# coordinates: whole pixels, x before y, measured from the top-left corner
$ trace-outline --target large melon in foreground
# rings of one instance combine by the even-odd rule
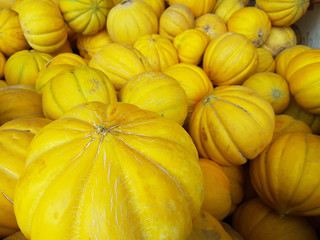
[[[28,239],[41,240],[97,239],[101,240],[114,239],[124,240],[163,239],[186,239],[192,228],[192,218],[199,213],[204,198],[202,173],[198,161],[197,151],[189,135],[179,124],[161,117],[159,114],[144,110],[128,103],[113,103],[108,105],[97,102],[90,102],[73,108],[60,118],[47,125],[36,135],[31,143],[27,156],[25,173],[17,183],[14,209],[20,229]]]

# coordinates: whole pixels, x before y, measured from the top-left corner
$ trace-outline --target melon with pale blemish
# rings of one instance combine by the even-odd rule
[[[213,160],[222,165],[243,165],[248,159],[252,159],[259,155],[263,150],[271,141],[274,128],[274,121],[275,115],[271,104],[250,89],[244,86],[233,85],[231,86],[220,86],[215,88],[214,91],[197,104],[191,116],[189,123],[189,132],[198,150],[201,157],[208,158]]]
[[[178,124],[150,111],[143,110],[131,104],[118,102],[107,105],[99,102],[91,102],[77,106],[58,119],[45,126],[34,138],[27,153],[25,174],[18,180],[14,201],[14,209],[20,229],[27,238],[32,240],[107,239],[132,240],[157,239],[186,239],[192,230],[192,218],[198,215],[204,198],[203,179],[196,148],[187,132]]]
[[[50,119],[56,119],[62,116],[64,112],[79,104],[91,101],[99,101],[108,104],[117,101],[116,91],[107,76],[101,71],[85,65],[81,65],[75,67],[62,69],[61,72],[53,76],[45,83],[42,92],[42,102],[44,115]]]

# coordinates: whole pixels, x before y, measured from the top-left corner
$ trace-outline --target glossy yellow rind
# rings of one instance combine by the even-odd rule
[[[245,36],[253,43],[255,47],[259,47],[264,44],[269,36],[271,29],[271,23],[268,16],[264,11],[259,9],[255,7],[247,7],[240,9],[232,14],[228,20],[227,27],[229,32],[234,32],[242,34]]]
[[[16,86],[11,86],[0,88],[0,125],[6,122],[16,118],[31,118],[44,117],[42,109],[42,102],[41,95],[36,92],[32,87],[24,85],[14,85]]]
[[[274,72],[276,67],[275,60],[271,52],[263,48],[257,48],[258,58],[258,65],[256,71],[257,72]]]
[[[273,140],[277,138],[279,136],[284,133],[291,132],[301,132],[312,133],[312,131],[310,127],[307,124],[300,120],[296,119],[295,119],[289,115],[285,114],[279,114],[281,115],[276,115],[275,120],[275,127],[273,135]]]
[[[142,53],[136,49],[130,46],[116,43],[111,43],[106,46],[97,52],[92,58],[89,63],[89,66],[100,70],[106,74],[117,91],[119,89],[132,77],[138,74],[151,71],[151,67],[149,63]]]
[[[216,0],[201,0],[197,1],[191,0],[168,0],[166,1],[170,4],[168,5],[179,4],[183,4],[189,8],[194,16],[196,18],[212,11],[216,3]]]
[[[141,0],[125,0],[111,9],[108,15],[106,25],[109,35],[113,42],[124,44],[133,45],[137,39],[147,34],[154,34],[158,33],[158,19],[156,14],[153,10],[150,5]]]
[[[121,89],[119,93],[119,101],[128,103],[133,104],[143,109],[149,110],[157,113],[162,116],[170,119],[182,125],[187,117],[187,108],[188,110],[186,93],[177,80],[163,73],[157,72],[152,72],[146,73],[139,74],[130,79]]]
[[[155,13],[158,19],[159,19],[161,15],[166,8],[166,4],[165,0],[142,0],[150,6]]]
[[[291,70],[287,69],[288,65],[293,58],[299,54],[308,50],[311,50],[311,48],[307,46],[303,45],[295,45],[295,46],[288,48],[284,50],[279,54],[277,56],[275,59],[275,65],[276,63],[275,69],[276,73],[284,77],[286,77],[286,71],[290,71]]]
[[[9,57],[5,66],[4,71],[5,78],[8,85],[16,85],[20,84],[29,85],[35,87],[36,83],[39,73],[42,69],[52,58],[51,54],[37,52],[34,50],[24,50],[17,52]]]
[[[319,173],[320,169],[319,155],[320,139],[318,135],[305,132],[291,132],[282,134],[278,137],[255,159],[250,163],[250,174],[253,186],[260,197],[277,212],[282,215],[319,215],[320,211],[319,199],[320,193],[320,177]]]
[[[62,73],[55,76],[45,84],[42,93],[43,111],[45,116],[50,119],[56,119],[62,116],[62,114],[76,105],[92,101],[98,101],[107,104],[117,101],[116,91],[115,90],[108,78],[104,73],[99,70],[83,65],[81,66],[77,66],[73,68],[65,70]]]
[[[0,126],[0,130],[7,129],[12,129],[16,130],[23,131],[34,134],[34,135],[38,133],[43,127],[51,122],[51,120],[46,118],[17,118],[19,119],[14,119],[5,123],[4,124]]]
[[[61,64],[59,65],[54,65],[44,69],[41,71],[40,71],[36,81],[36,85],[35,88],[37,92],[41,94],[43,91],[44,86],[52,79],[58,75],[63,73],[69,71],[74,68],[74,66],[66,64]]]
[[[303,51],[295,55],[288,64],[285,72],[285,76],[289,83],[293,75],[300,70],[309,65],[311,65],[316,64],[320,62],[320,49],[309,49],[305,51]]]
[[[0,173],[1,171],[0,184],[0,226],[2,227],[14,229],[18,232],[19,227],[18,227],[13,209],[13,203],[15,188],[16,183],[18,179],[24,171],[25,167],[25,160],[27,148],[29,145],[34,135],[29,132],[11,129],[9,130],[0,130],[0,160]]]
[[[82,1],[76,0],[77,1],[71,0],[59,0],[59,8],[62,14],[64,19],[68,25],[73,31],[86,35],[90,35],[95,34],[100,30],[102,30],[105,26],[107,17],[109,10],[113,7],[113,3],[109,0],[102,1],[96,0],[80,0]]]
[[[213,10],[212,13],[216,14],[219,16],[227,23],[231,15],[235,12],[245,7],[245,6],[242,0],[217,0],[217,1]]]
[[[12,120],[4,124],[0,128],[0,200],[0,237],[3,238],[9,235],[13,230],[18,231],[19,229],[16,220],[13,208],[13,203],[16,181],[23,174],[25,167],[25,160],[28,147],[33,137],[37,131],[50,122],[50,120],[42,118],[35,118],[33,119],[18,119]]]
[[[61,53],[55,56],[48,62],[43,70],[43,71],[48,68],[53,66],[58,65],[67,64],[72,66],[87,65],[87,64],[83,57],[82,57],[75,53]]]
[[[257,198],[254,198],[243,203],[238,207],[232,219],[232,225],[235,230],[242,235],[245,240],[270,240],[274,239],[289,240],[299,240],[304,239],[313,240],[317,240],[317,234],[315,230],[311,225],[305,218],[297,216],[280,216],[269,207],[267,206]]]
[[[24,35],[30,46],[34,49],[39,51],[48,53],[53,52],[59,49],[64,44],[67,39],[67,27],[62,15],[57,4],[50,0],[25,0],[20,3],[19,8],[19,18]]]
[[[255,2],[255,6],[259,8],[264,10],[268,15],[271,21],[273,26],[289,26],[295,23],[299,18],[305,14],[310,4],[310,0],[282,0],[278,1],[260,0],[256,0]]]
[[[167,7],[160,17],[159,22],[159,34],[162,36],[167,38],[172,41],[176,35],[177,36],[180,33],[188,29],[192,29],[195,25],[195,21],[194,17],[192,13],[188,7],[182,4],[174,4]]]
[[[201,29],[203,31],[209,36],[210,40],[212,40],[219,35],[223,33],[227,32],[227,28],[226,24],[222,18],[218,15],[217,14],[207,13],[195,19],[195,28]]]
[[[0,41],[0,50],[3,54],[7,56],[7,57],[10,56],[16,52],[23,50],[29,49],[30,47],[23,33],[17,12],[7,8],[3,8],[1,9],[0,10],[0,26],[1,30]]]
[[[66,40],[66,41],[59,49],[55,51],[50,53],[50,55],[52,55],[54,57],[62,53],[73,53],[73,50],[70,42],[68,41],[70,40]]]
[[[232,204],[231,195],[231,187],[230,182],[228,178],[222,169],[220,165],[213,161],[205,158],[200,158],[199,161],[203,174],[204,178],[204,182],[205,196],[204,202],[202,206],[202,210],[206,211],[213,216],[218,220],[223,220],[229,213],[231,209]]]
[[[112,42],[111,38],[110,38],[106,29],[104,29],[93,35],[79,35],[76,39],[76,45],[80,55],[81,56],[89,61],[93,56],[93,55],[108,44]]]
[[[186,30],[176,36],[173,40],[173,44],[178,53],[179,61],[181,63],[188,63],[196,65],[200,64],[202,60],[203,55],[210,40],[210,37],[204,32],[199,29],[195,28],[193,29]]]
[[[244,167],[240,165],[238,166],[233,165],[231,166],[221,166],[223,171],[226,175],[228,178],[230,183],[231,201],[231,207],[230,211],[228,215],[231,215],[242,201],[244,198],[245,177],[245,173],[243,168]]]
[[[320,114],[320,101],[318,98],[320,91],[320,85],[318,79],[320,72],[320,49],[312,49],[301,53],[292,59],[288,65],[286,73],[286,78],[289,83],[290,90],[295,99],[297,103],[307,111],[314,114]]]
[[[184,63],[180,63],[172,66],[168,68],[164,71],[165,74],[170,76],[177,80],[185,92],[187,97],[188,111],[187,120],[186,118],[185,124],[188,124],[191,115],[197,103],[198,103],[210,93],[213,91],[213,86],[211,82],[206,74],[203,69],[198,66],[192,64]]]
[[[203,68],[214,85],[224,85],[241,84],[249,77],[255,73],[258,63],[258,55],[256,49],[249,39],[242,35],[237,33],[232,33],[228,32],[220,35],[210,42],[206,49],[204,53],[203,60]]]
[[[189,132],[195,143],[199,152],[200,156],[211,159],[222,165],[242,165],[249,159],[256,158],[271,141],[274,128],[274,112],[272,106],[265,100],[247,87],[234,85],[232,86],[224,86],[216,87],[212,93],[198,103],[190,119],[189,126]]]
[[[63,116],[44,127],[36,136],[30,145],[26,162],[26,171],[17,184],[14,209],[21,230],[27,238],[34,240],[46,239],[51,240],[56,239],[65,240],[75,238],[87,239],[96,237],[101,240],[114,239],[124,240],[147,239],[185,239],[191,231],[191,218],[199,214],[204,195],[202,174],[198,161],[197,151],[189,135],[181,126],[150,111],[143,110],[133,105],[124,103],[114,103],[107,105],[96,101],[75,107]]]
[[[284,78],[278,74],[269,72],[260,72],[262,73],[257,73],[248,78],[242,85],[247,87],[256,92],[271,104],[274,110],[275,114],[281,114],[287,107],[289,103],[290,99],[290,94],[289,87],[288,83],[285,78]]]
[[[170,40],[158,34],[153,34],[151,35],[146,35],[141,37],[135,42],[134,47],[142,53],[150,64],[152,71],[160,72],[175,64],[179,63],[178,53],[174,46]]]

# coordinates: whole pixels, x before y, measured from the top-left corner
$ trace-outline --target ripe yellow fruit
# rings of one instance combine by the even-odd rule
[[[192,13],[188,7],[182,4],[174,4],[172,5],[171,5],[164,11],[160,17],[159,22],[159,34],[164,37],[166,37],[170,40],[173,40],[175,36],[176,36],[180,33],[188,29],[192,29],[195,25],[195,21],[194,17]]]
[[[205,72],[200,67],[193,64],[184,63],[179,63],[168,68],[163,72],[177,80],[186,93],[188,106],[188,114],[185,123],[188,127],[189,119],[197,103],[198,103],[210,93],[213,91],[213,86],[211,82]]]
[[[284,50],[291,47],[295,46],[297,43],[297,39],[295,34],[292,28],[290,27],[277,27],[273,26],[272,28],[271,26],[271,31],[267,40],[262,46],[262,48],[264,48],[269,51],[273,54],[273,57],[275,57]]]
[[[176,36],[173,40],[173,44],[178,53],[179,61],[181,63],[188,63],[192,64],[197,65],[202,61],[203,55],[207,47],[210,40],[209,36],[204,32],[201,30],[197,28],[193,29],[186,30]]]
[[[230,17],[227,23],[227,27],[229,32],[234,32],[242,34],[248,38],[254,45],[255,47],[259,47],[266,42],[269,36],[271,29],[271,23],[268,16],[264,11],[259,9],[255,7],[244,7],[233,13]]]
[[[5,8],[1,8],[3,9],[0,9],[0,26],[1,30],[0,39],[0,52],[1,52],[8,57],[9,56],[10,56],[16,52],[23,50],[29,49],[30,47],[25,37],[20,24],[19,17],[18,13],[10,9]]]
[[[222,167],[213,160],[211,160],[204,158],[200,158],[199,161],[203,174],[204,178],[204,182],[205,196],[204,202],[202,206],[202,209],[221,221],[228,215],[231,209],[232,204],[231,195],[231,187],[230,182],[228,178],[222,169]]]
[[[125,0],[113,7],[110,11],[108,15],[106,26],[110,37],[112,41],[117,43],[124,44],[133,45],[137,39],[144,35],[149,34],[154,34],[158,33],[158,18],[153,10],[150,5],[141,0]]]
[[[198,150],[201,157],[210,159],[215,161],[221,165],[242,165],[249,159],[257,157],[271,141],[274,128],[274,119],[275,115],[272,106],[265,100],[249,88],[238,85],[232,85],[230,86],[220,86],[215,88],[214,91],[197,104],[190,118],[188,130]]]
[[[221,17],[216,14],[208,13],[206,14],[201,16],[195,19],[195,27],[204,31],[210,38],[210,40],[212,40],[219,35],[223,33],[227,32],[227,28],[226,24]]]
[[[106,23],[107,16],[109,12],[113,5],[113,3],[109,0],[102,1],[94,0],[59,0],[59,8],[62,14],[64,19],[68,25],[69,28],[78,33],[85,35],[91,35],[96,33],[104,28]]]
[[[257,72],[274,72],[276,67],[275,60],[273,57],[272,53],[268,50],[260,47],[261,48],[257,48],[258,58],[258,65],[256,71]]]
[[[228,32],[220,35],[211,41],[207,47],[204,54],[203,59],[203,68],[214,85],[224,85],[241,84],[249,77],[255,73],[258,63],[258,57],[257,50],[248,38],[241,34]]]
[[[217,14],[219,16],[227,23],[229,19],[232,14],[240,9],[244,8],[245,6],[242,0],[217,0],[216,4],[212,12],[213,13]]]
[[[285,78],[275,73],[269,72],[260,72],[262,73],[257,73],[248,78],[242,85],[249,88],[257,93],[271,104],[274,110],[275,114],[281,114],[287,107],[289,103],[290,99],[290,94],[289,87],[288,83]]]
[[[31,47],[36,50],[41,52],[50,53],[56,51],[64,45],[67,38],[67,26],[60,11],[58,6],[53,1],[49,0],[25,0],[20,3],[19,8],[19,18],[24,35],[28,42]]]
[[[141,37],[135,42],[134,47],[142,53],[150,64],[152,71],[158,72],[163,71],[169,67],[179,62],[178,53],[174,46],[170,40],[158,34],[154,34],[150,35],[146,35]]]
[[[110,43],[95,54],[89,62],[89,66],[96,68],[100,70],[106,74],[117,91],[132,77],[140,73],[147,72],[151,71],[151,67],[148,61],[144,55],[139,51],[132,46],[116,43]]]
[[[17,52],[10,56],[5,66],[4,73],[6,81],[9,85],[16,85],[20,84],[29,85],[35,87],[36,83],[39,73],[52,58],[51,54],[41,53],[34,50],[23,50],[18,52]]]
[[[92,58],[94,54],[107,45],[107,44],[112,43],[112,41],[106,29],[104,29],[93,35],[79,35],[76,39],[76,45],[80,55],[81,56],[89,62]]]
[[[119,93],[119,101],[132,104],[144,109],[159,113],[162,116],[170,119],[182,125],[187,117],[187,111],[188,109],[186,93],[177,80],[161,72],[151,72],[147,73],[141,73],[131,78],[121,89]]]
[[[301,16],[305,14],[310,4],[310,0],[282,0],[278,1],[260,0],[256,0],[255,2],[255,6],[259,8],[264,10],[268,15],[271,21],[273,26],[289,26],[295,23]]]
[[[186,6],[190,9],[192,13],[196,18],[212,11],[216,3],[216,0],[196,0],[198,1],[190,0],[168,0],[166,1],[170,4],[168,5],[178,4],[182,4]]]
[[[50,119],[56,119],[60,117],[74,106],[91,101],[99,101],[106,104],[112,103],[117,101],[117,98],[115,90],[111,83],[105,74],[99,70],[84,65],[80,65],[63,71],[52,78],[45,84],[42,93],[42,97],[43,111],[45,116]]]

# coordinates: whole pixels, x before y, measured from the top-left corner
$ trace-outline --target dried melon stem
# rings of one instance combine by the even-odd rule
[[[108,129],[101,125],[99,125],[98,127],[97,125],[96,132],[97,134],[104,135],[108,134],[110,131],[110,129]]]

